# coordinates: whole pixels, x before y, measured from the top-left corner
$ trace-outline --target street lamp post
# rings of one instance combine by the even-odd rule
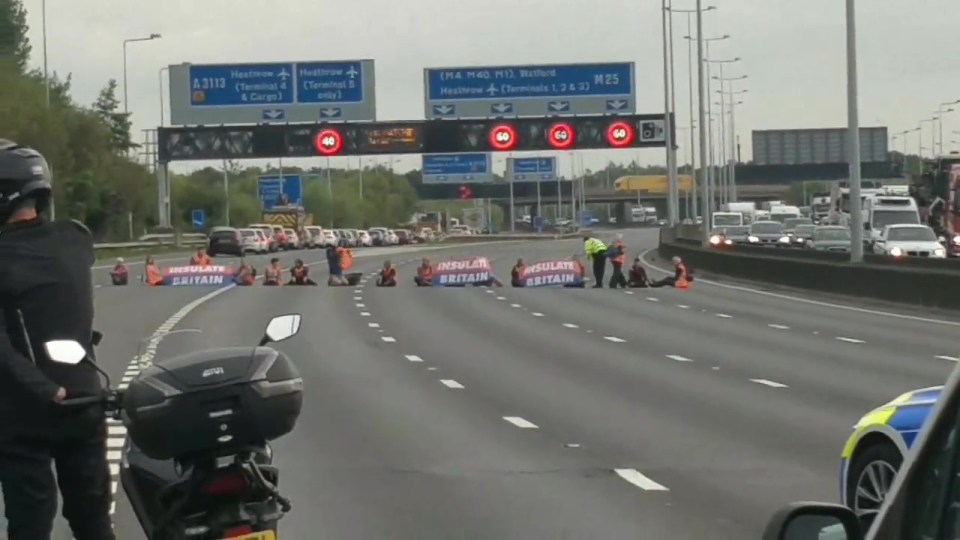
[[[725,164],[727,171],[727,187],[728,191],[727,196],[728,201],[736,201],[736,192],[735,181],[736,174],[735,165],[739,159],[737,148],[737,137],[735,123],[735,117],[736,105],[742,104],[742,102],[734,102],[734,96],[744,94],[749,91],[745,89],[735,92],[732,89],[733,82],[744,80],[748,78],[747,74],[739,77],[727,78],[719,77],[718,79],[721,83],[721,90],[717,92],[720,93],[723,101],[729,96],[730,102],[730,106],[729,113],[730,117],[729,142],[730,158]],[[723,84],[725,82],[729,84],[730,90],[724,89]]]
[[[861,202],[861,170],[858,95],[858,85],[856,39],[856,12],[854,0],[846,0],[847,84],[848,130],[848,156],[850,183],[851,247],[851,263],[858,263],[863,261],[863,226]]]
[[[697,37],[699,49],[702,44],[705,48],[705,55],[697,55],[701,57],[697,60],[701,63],[707,63],[705,67],[706,70],[705,75],[706,93],[704,102],[707,114],[711,114],[712,110],[711,101],[709,97],[712,90],[710,82],[711,75],[709,62],[710,52],[710,43],[716,41],[722,41],[731,38],[729,34],[711,38],[706,38],[702,37],[702,18],[698,13],[698,33]],[[709,155],[709,163],[703,165],[707,170],[707,176],[709,184],[713,184],[715,180],[715,172],[712,151]],[[713,136],[709,130],[704,130],[708,136]],[[713,148],[713,141],[708,142],[709,148]],[[693,39],[690,35],[686,39]]]
[[[723,80],[723,65],[734,63],[741,61],[740,57],[724,60],[713,60],[708,57],[705,61],[709,70],[710,64],[717,64],[720,69],[720,75],[719,80]],[[711,192],[718,189],[716,185],[716,173],[712,172],[715,162],[712,150],[714,146],[712,139],[710,144],[711,148],[710,162],[712,175],[711,186]],[[726,176],[725,167],[720,170],[720,183],[719,190],[722,195]],[[720,126],[720,134],[723,135],[724,120],[723,115],[723,109],[721,109]],[[721,159],[724,159],[725,154],[724,143],[724,139],[720,140],[721,150]],[[708,107],[712,102],[712,98],[708,98]],[[708,109],[708,114],[712,114],[712,110]],[[714,204],[714,199],[711,199],[711,205]],[[710,95],[709,85],[708,87],[708,95]],[[711,83],[708,78],[708,85]]]
[[[692,184],[690,190],[690,217],[695,218],[698,214],[698,202],[696,170],[697,157],[695,135],[695,113],[694,103],[693,42],[692,15],[714,10],[716,6],[709,6],[701,10],[684,10],[670,9],[674,13],[684,13],[687,17],[688,69],[689,126],[690,134],[690,148],[691,174]],[[701,167],[705,166],[701,162]]]
[[[672,66],[669,58],[670,54],[668,19],[669,20],[667,0],[661,0],[663,44],[663,72],[666,160],[668,175],[668,196],[667,205],[668,221],[671,226],[676,226],[678,221],[678,197],[676,165],[676,155],[673,142],[673,131],[671,123],[671,76]]]
[[[159,94],[160,116],[160,124],[162,128],[165,124],[165,116],[163,94],[163,75],[164,71],[168,71],[169,67],[165,66],[158,69],[158,86]]]
[[[944,113],[948,112],[952,112],[955,110],[952,108],[944,111],[943,107],[948,107],[954,105],[960,104],[960,99],[957,100],[950,102],[941,103],[938,107],[938,111],[937,116],[940,118],[939,123],[939,154],[943,155],[943,133],[942,118]]]
[[[919,122],[918,133],[919,138],[918,142],[919,150],[919,155],[922,159],[923,155],[923,149],[924,147],[922,143],[923,138],[922,135],[922,127],[924,123],[931,122],[931,130],[932,138],[931,149],[933,153],[935,145],[934,145],[936,137],[934,129],[935,125],[933,123],[937,121],[939,117],[935,115],[934,117],[922,120]],[[921,169],[922,171],[922,164]]]
[[[124,113],[128,115],[128,92],[127,59],[127,47],[128,43],[150,41],[162,38],[161,34],[153,33],[146,37],[125,39],[123,42],[123,81],[124,103]]]
[[[707,139],[706,110],[704,101],[707,96],[705,92],[705,73],[702,0],[696,0],[697,39],[698,101],[698,112],[700,145],[701,175],[700,181],[703,224],[701,228],[703,247],[709,246],[710,232],[709,224],[711,219],[710,212],[710,207],[708,203],[709,192],[707,180],[707,149],[705,145]]]

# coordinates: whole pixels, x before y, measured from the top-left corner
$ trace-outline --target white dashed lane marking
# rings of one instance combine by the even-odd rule
[[[379,323],[371,322],[372,323],[368,323],[368,327],[373,328],[379,328],[380,326],[380,324]]]
[[[383,336],[381,337],[382,341],[390,343],[395,343],[396,341],[396,339],[392,337],[387,336]]]
[[[510,305],[512,306],[510,307],[514,308],[518,308],[523,307],[519,304],[514,303]]]
[[[416,355],[405,355],[405,357],[408,361],[413,362],[423,362],[422,358]]]
[[[538,312],[532,312],[531,314],[536,317],[542,317],[546,316],[542,313]]]
[[[465,387],[455,380],[449,379],[441,379],[440,382],[449,388],[454,389],[462,389]]]
[[[575,324],[571,323],[563,323],[563,325],[564,327],[574,329],[579,328],[579,326]]]
[[[502,301],[506,300],[506,298],[502,296],[499,296],[495,298],[498,299],[496,300]]]
[[[521,417],[515,416],[504,416],[503,419],[519,428],[524,429],[538,429],[539,427],[531,422]]]
[[[768,324],[767,326],[774,329],[785,330],[789,330],[790,327],[788,326],[777,324]]]
[[[835,339],[842,342],[860,344],[865,343],[865,341],[853,338],[843,337],[836,337]]]
[[[934,358],[938,359],[955,362],[960,362],[960,357],[951,356],[945,355],[938,355]]]
[[[677,305],[678,308],[683,309],[689,309],[690,306],[680,304],[682,305]]]
[[[786,388],[789,387],[785,384],[765,379],[749,379],[750,382],[752,382],[774,388]]]
[[[356,301],[360,301],[362,300],[362,296],[355,296],[352,298]]]
[[[615,343],[624,343],[627,341],[626,340],[613,336],[604,336],[604,339]]]
[[[366,307],[364,303],[357,303],[356,306],[358,308],[364,308]]]
[[[716,317],[721,318],[725,318],[730,319],[728,318],[733,318],[733,316],[728,314],[720,313],[715,313]]]
[[[666,358],[679,362],[693,362],[693,360],[689,358],[682,356],[678,355],[674,355],[670,354],[672,355],[666,355]]]
[[[616,474],[629,483],[645,491],[669,491],[668,488],[654,481],[637,470],[632,468],[614,469]]]
[[[369,312],[364,311],[359,314],[364,317],[368,317],[371,316],[370,312]]]
[[[647,300],[653,302],[658,302],[660,301],[659,298],[651,297],[647,297]]]

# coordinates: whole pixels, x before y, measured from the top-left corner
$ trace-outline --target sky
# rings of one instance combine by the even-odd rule
[[[170,64],[375,59],[378,120],[423,119],[423,67],[631,61],[636,63],[638,113],[664,112],[663,51],[660,0],[349,0],[288,0],[269,2],[258,0],[47,0],[48,68],[61,74],[72,73],[74,98],[89,105],[110,77],[123,81],[123,40],[159,33],[162,39],[128,45],[128,92],[135,133],[160,125],[160,99],[167,99],[168,90],[161,85],[159,68]],[[740,58],[738,63],[725,65],[724,77],[748,76],[732,86],[749,92],[737,96],[736,127],[745,160],[750,157],[750,130],[837,127],[847,126],[845,4],[842,0],[703,0],[703,6],[717,6],[703,15],[704,37],[731,36],[711,44],[711,57],[717,60]],[[918,127],[922,119],[933,117],[941,103],[960,100],[960,60],[956,47],[956,21],[960,19],[960,0],[860,0],[857,19],[861,126],[888,126],[891,134]],[[689,126],[687,43],[687,14],[674,17],[676,99],[678,126]],[[664,149],[582,152],[577,165],[597,170],[609,161],[664,164]],[[36,67],[42,63],[41,0],[25,0]],[[960,136],[960,104],[943,118],[944,150],[960,148],[949,143]],[[678,131],[680,161],[689,162],[689,131]],[[419,167],[419,157],[407,156],[391,160],[399,171]],[[695,9],[695,0],[672,0],[674,9]],[[285,160],[284,165],[319,166],[318,160]],[[929,146],[934,127],[928,121],[922,131],[925,146]],[[183,171],[212,163],[177,164],[173,170]],[[569,170],[571,157],[559,153],[561,171]],[[917,152],[917,132],[908,135],[909,151]],[[333,166],[347,167],[346,158],[337,158]],[[902,137],[893,143],[901,151]]]

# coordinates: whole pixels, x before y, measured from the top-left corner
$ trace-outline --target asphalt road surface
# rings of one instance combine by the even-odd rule
[[[611,290],[479,288],[422,289],[411,284],[416,262],[425,254],[437,259],[473,254],[489,256],[503,282],[518,256],[530,262],[583,252],[580,240],[466,246],[426,251],[403,249],[362,250],[356,265],[369,275],[388,257],[398,264],[403,283],[395,289],[377,289],[370,277],[357,288],[235,288],[216,293],[204,288],[153,289],[108,287],[104,269],[97,290],[98,326],[107,336],[98,356],[116,381],[121,381],[136,353],[139,340],[161,328],[201,328],[203,333],[171,334],[160,343],[154,361],[197,347],[253,344],[271,316],[293,312],[304,315],[300,335],[278,345],[297,362],[305,382],[305,406],[295,431],[273,444],[283,492],[295,505],[279,529],[283,538],[500,539],[757,538],[771,511],[793,500],[838,500],[839,451],[854,422],[866,411],[907,390],[942,383],[956,363],[956,322],[928,320],[923,313],[887,313],[809,294],[772,293],[698,279],[690,290],[658,289]],[[118,538],[134,540],[144,538],[121,492],[115,512]],[[656,231],[624,231],[630,257],[656,245]],[[320,252],[303,252],[309,263],[323,257]]]

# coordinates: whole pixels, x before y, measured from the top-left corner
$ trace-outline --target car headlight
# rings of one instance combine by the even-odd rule
[[[934,255],[937,257],[945,257],[945,249],[941,248],[938,248],[934,250]]]
[[[955,245],[960,246],[960,235],[957,235],[952,238],[952,243]]]
[[[752,243],[756,243],[759,242],[759,238],[755,236],[751,235],[749,236],[748,237],[748,241]]]
[[[802,244],[805,242],[805,239],[801,237],[797,237],[796,239],[795,237],[795,242]]]
[[[732,245],[733,243],[733,241],[729,239],[724,239],[724,244],[727,245]]]
[[[709,241],[711,244],[716,245],[720,243],[720,238],[718,235],[714,235],[710,237]]]
[[[894,247],[889,250],[889,254],[895,257],[899,257],[903,255],[903,250],[899,247]]]
[[[791,240],[789,236],[784,236],[779,239],[780,244],[781,243],[790,243]]]

